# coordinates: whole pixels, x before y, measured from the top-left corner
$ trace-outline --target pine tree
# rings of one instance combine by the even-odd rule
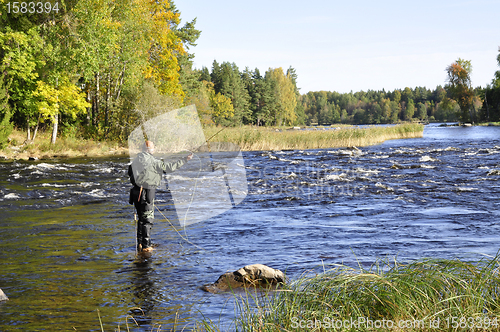
[[[211,76],[211,80],[214,85],[215,93],[219,93],[231,99],[234,109],[234,116],[232,119],[232,125],[239,125],[252,122],[252,113],[250,109],[250,97],[242,79],[238,67],[233,63],[225,62],[220,65],[214,60]]]

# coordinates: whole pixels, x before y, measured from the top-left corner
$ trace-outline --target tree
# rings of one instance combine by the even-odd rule
[[[8,91],[10,83],[6,82],[5,72],[2,71],[0,78],[0,149],[4,146],[7,141],[8,137],[12,131],[13,127],[12,123],[10,121],[11,115],[8,101],[9,97]]]
[[[85,96],[80,89],[66,79],[65,79],[60,86],[55,87],[42,81],[38,81],[36,90],[32,93],[34,106],[43,119],[47,119],[51,121],[53,125],[53,130],[50,143],[55,144],[58,130],[58,122],[60,114],[66,114],[74,118],[80,113],[84,113],[89,105],[85,100]]]
[[[372,121],[374,123],[379,123],[383,122],[383,112],[382,108],[379,103],[376,103],[376,102],[372,105],[371,112],[373,116]]]
[[[194,54],[188,53],[189,47],[196,46],[196,42],[202,31],[195,29],[196,22],[196,18],[191,21],[186,23],[181,27],[179,27],[180,19],[179,22],[173,21],[171,27],[174,32],[180,39],[184,46],[185,52],[181,53],[177,56],[180,70],[179,71],[179,81],[186,96],[188,98],[194,93],[196,93],[201,87],[201,82],[199,79],[200,73],[192,69]],[[180,15],[180,12],[176,8],[175,4],[170,0],[170,9],[174,14]]]
[[[415,108],[414,101],[410,98],[407,103],[406,105],[405,114],[405,120],[410,121],[413,117],[415,112]]]
[[[489,122],[490,119],[498,121],[500,118],[500,70],[495,71],[495,76],[492,82],[491,87],[487,87],[484,93],[484,102],[486,107],[487,117]],[[500,66],[500,46],[498,50],[497,61],[499,68]]]
[[[255,84],[256,90],[259,96],[258,104],[255,110],[254,114],[254,118],[258,126],[263,125],[272,125],[274,121],[273,113],[277,106],[277,101],[274,94],[276,82],[268,78],[270,77],[262,77],[257,69],[256,69],[253,76]]]
[[[284,123],[291,126],[296,121],[297,117],[295,110],[297,102],[295,88],[296,90],[289,72],[288,76],[284,74],[283,70],[281,67],[273,69],[269,69],[266,73],[266,79],[268,79],[275,82],[274,91],[275,98],[277,102],[276,107],[274,110],[274,124],[280,126]]]
[[[199,80],[202,81],[212,82],[211,81],[211,79],[210,74],[208,68],[203,66],[200,72]]]
[[[353,123],[356,124],[365,124],[368,122],[366,117],[366,113],[364,109],[358,108],[353,111]]]
[[[496,88],[500,88],[500,70],[497,70],[495,73],[495,77],[492,82],[493,87]],[[497,63],[499,67],[500,65],[500,46],[498,50],[499,52],[499,54],[497,56]]]
[[[214,91],[223,95],[231,99],[231,102],[234,108],[234,116],[232,120],[232,125],[239,125],[252,122],[252,113],[249,102],[250,98],[249,94],[241,77],[238,67],[233,63],[225,62],[220,65],[214,60],[211,76],[211,80],[214,85]]]
[[[471,85],[471,80],[470,75],[472,70],[471,61],[467,60],[459,59],[446,68],[448,76],[448,85],[446,86],[452,98],[457,101],[461,111],[460,116],[461,121],[467,122],[475,120],[473,113],[473,102],[475,94],[474,90]]]
[[[399,90],[395,90],[393,96],[394,94],[393,101],[399,104],[401,100],[402,96],[400,91]]]
[[[226,120],[227,120],[233,117],[235,113],[233,105],[231,102],[231,99],[225,96],[220,93],[216,93],[213,87],[213,83],[206,83],[209,94],[210,106],[212,109],[212,119],[215,124],[227,125]]]
[[[454,100],[446,97],[439,104],[438,102],[437,109],[435,115],[435,119],[441,121],[453,121],[457,120],[457,116],[460,110],[458,103]]]
[[[420,102],[420,103],[417,104],[418,115],[417,115],[419,119],[423,121],[424,120],[427,118],[427,109],[426,105]]]
[[[0,32],[0,68],[3,68],[2,73],[5,80],[9,82],[9,109],[15,112],[13,118],[17,121],[18,125],[26,125],[28,135],[27,140],[31,140],[30,127],[33,123],[36,111],[29,107],[30,105],[31,94],[36,87],[36,82],[39,77],[39,71],[45,64],[41,55],[43,45],[43,41],[36,27],[24,32],[16,32],[12,31],[4,33]]]
[[[399,114],[401,113],[401,105],[395,100],[390,102],[391,114],[391,123],[395,123],[398,122],[399,118]],[[398,92],[400,91],[395,91]]]
[[[300,93],[299,89],[297,86],[297,82],[298,76],[295,69],[294,68],[290,66],[287,71],[286,75],[291,79],[292,83],[293,84],[297,102],[295,110],[296,120],[295,119],[296,124],[304,124],[306,119],[306,116],[304,107],[301,101],[302,97]],[[339,120],[338,121],[332,120],[335,122],[339,122],[340,120],[340,114],[338,114],[338,116]],[[332,117],[335,119],[335,115]],[[337,112],[338,113],[338,109]]]
[[[149,49],[149,64],[146,74],[146,78],[151,78],[158,87],[160,93],[173,95],[183,99],[184,93],[179,82],[179,56],[186,54],[182,41],[172,26],[179,24],[179,13],[172,10],[169,0],[149,1],[153,27],[149,34],[151,42]]]
[[[406,87],[401,94],[401,101],[407,104],[411,98],[413,101],[413,94],[412,90],[408,87]]]
[[[390,122],[391,116],[391,110],[390,99],[388,98],[386,99],[382,99],[381,103],[382,103],[383,118],[385,122]]]

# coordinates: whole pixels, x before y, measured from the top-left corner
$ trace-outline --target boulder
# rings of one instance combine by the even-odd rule
[[[4,301],[8,300],[8,298],[0,288],[0,301]]]
[[[212,293],[216,293],[226,291],[230,291],[237,288],[250,286],[259,287],[266,287],[285,282],[285,277],[282,271],[274,269],[262,264],[255,264],[253,265],[248,265],[233,272],[227,272],[220,276],[215,283],[202,286],[202,290]]]

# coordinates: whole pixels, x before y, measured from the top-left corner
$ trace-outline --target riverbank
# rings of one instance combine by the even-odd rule
[[[244,127],[226,128],[220,132],[221,128],[217,127],[208,127],[204,129],[206,139],[215,135],[210,142],[230,142],[236,144],[244,151],[273,150],[308,149],[316,149],[374,145],[392,139],[423,137],[423,125],[409,123],[390,126],[368,126],[363,128],[354,126],[306,128],[308,130],[270,128],[246,126]],[[127,142],[97,141],[70,137],[58,139],[54,145],[50,145],[50,132],[41,132],[33,143],[25,143],[26,133],[16,130],[11,134],[9,144],[0,151],[0,159],[15,159],[16,160],[89,157],[128,156],[128,149]]]
[[[70,137],[58,138],[55,144],[50,144],[50,132],[38,132],[35,142],[26,143],[26,132],[15,129],[9,137],[9,142],[6,147],[0,150],[0,159],[9,160],[30,160],[64,158],[91,157],[120,156],[128,155],[128,145],[119,142],[107,141],[100,142],[95,140]]]
[[[500,331],[500,307],[497,296],[500,282],[498,257],[473,263],[454,259],[422,259],[408,264],[395,261],[379,261],[368,270],[340,265],[319,275],[307,276],[291,281],[275,292],[254,293],[250,290],[242,297],[236,295],[237,307],[237,317],[235,323],[238,331],[320,331],[332,329],[343,331],[454,331],[477,330]],[[208,331],[219,331],[220,327],[203,321],[202,326]]]

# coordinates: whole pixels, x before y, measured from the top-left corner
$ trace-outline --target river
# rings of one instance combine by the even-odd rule
[[[320,272],[331,264],[368,267],[379,259],[391,258],[406,261],[428,257],[476,260],[487,255],[495,256],[500,246],[500,127],[443,127],[427,125],[422,138],[389,141],[371,147],[294,151],[244,152],[249,191],[245,200],[235,208],[206,221],[188,226],[182,233],[191,243],[186,242],[158,216],[153,229],[153,241],[158,247],[150,259],[136,260],[133,209],[128,203],[129,182],[126,176],[128,158],[88,159],[0,162],[0,286],[11,300],[0,303],[0,331],[101,331],[100,318],[105,331],[126,330],[127,320],[131,331],[167,331],[191,327],[201,317],[220,323],[223,329],[231,329],[234,307],[231,295],[205,293],[198,287],[216,280],[220,274],[249,264],[262,263],[286,272],[292,279],[307,271]],[[161,204],[164,194],[161,190],[156,196]],[[129,318],[134,317],[139,327]]]

